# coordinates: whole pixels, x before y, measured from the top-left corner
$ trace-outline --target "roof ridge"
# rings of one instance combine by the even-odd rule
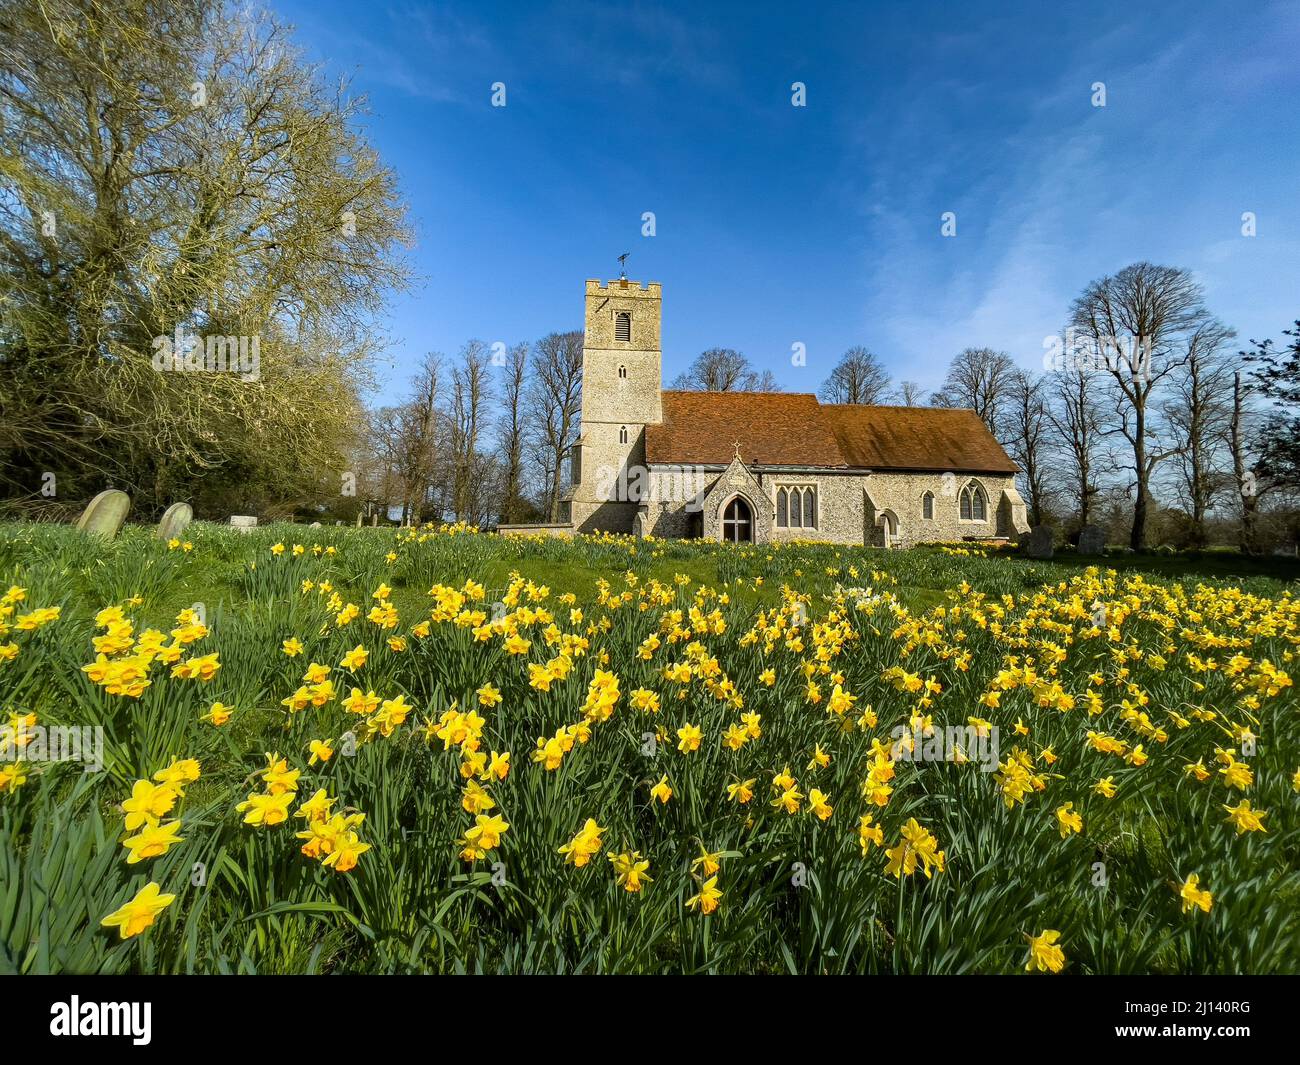
[[[829,408],[856,408],[894,410],[905,410],[977,413],[973,407],[952,407],[923,404],[867,404],[845,403],[833,403],[821,402],[821,406]]]
[[[727,390],[705,389],[661,389],[662,394],[689,395],[738,396],[740,395],[753,396],[794,397],[806,397],[817,399],[816,393],[761,390]]]

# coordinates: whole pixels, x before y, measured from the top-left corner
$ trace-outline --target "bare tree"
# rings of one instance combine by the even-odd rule
[[[1208,319],[1190,332],[1186,339],[1187,352],[1181,371],[1171,379],[1170,395],[1162,408],[1177,452],[1175,460],[1179,493],[1191,520],[1190,544],[1203,547],[1207,541],[1205,520],[1216,496],[1227,481],[1228,448],[1233,409],[1231,389],[1233,373],[1225,357],[1225,345],[1236,333],[1216,319]]]
[[[1017,369],[1012,374],[1004,396],[1003,439],[1011,456],[1021,468],[1027,499],[1029,521],[1034,527],[1043,524],[1045,515],[1045,499],[1051,426],[1046,391],[1042,378],[1022,369]]]
[[[1086,365],[1074,365],[1054,371],[1052,377],[1052,400],[1048,409],[1048,416],[1054,431],[1056,450],[1065,460],[1060,477],[1070,485],[1070,491],[1081,527],[1093,523],[1093,504],[1100,490],[1099,467],[1101,460],[1100,450],[1103,434],[1098,396],[1102,383],[1097,374]]]
[[[428,353],[413,381],[413,396],[406,406],[400,434],[402,453],[399,457],[404,483],[403,504],[403,521],[417,522],[429,497],[437,468],[439,419],[438,402],[442,358],[438,353]]]
[[[947,373],[943,386],[932,398],[932,405],[953,408],[968,408],[974,410],[992,432],[997,433],[999,416],[1016,367],[1007,353],[987,348],[967,348],[954,357]]]
[[[916,381],[901,380],[890,396],[890,402],[896,405],[908,407],[917,407],[927,405],[925,391]]]
[[[671,384],[671,389],[691,391],[758,391],[773,392],[782,390],[770,371],[757,372],[743,354],[733,349],[713,348],[705,351],[698,355],[687,370],[677,376]]]
[[[820,389],[818,395],[825,402],[836,404],[870,405],[882,403],[890,384],[889,376],[877,357],[867,347],[855,346],[847,350]]]
[[[1250,393],[1248,388],[1243,385],[1241,372],[1235,372],[1233,378],[1232,411],[1229,427],[1229,439],[1237,497],[1240,506],[1241,522],[1239,545],[1243,552],[1256,553],[1259,549],[1257,530],[1257,514],[1259,491],[1254,472],[1249,469],[1246,452],[1247,423],[1252,413],[1249,406]]]
[[[560,516],[560,498],[563,490],[565,464],[577,439],[580,412],[583,359],[583,333],[579,331],[549,334],[534,344],[531,359],[531,378],[527,390],[528,434],[536,451],[543,481],[540,505],[550,521],[558,521]]]
[[[507,524],[516,523],[524,519],[526,508],[523,493],[525,462],[524,442],[525,430],[525,384],[527,376],[529,345],[519,344],[510,349],[506,357],[502,395],[502,416],[498,429],[500,450],[502,458],[502,497],[500,507],[500,521]]]
[[[1153,474],[1159,464],[1177,452],[1174,448],[1161,449],[1155,438],[1153,393],[1186,363],[1191,347],[1186,339],[1209,318],[1202,302],[1202,290],[1186,270],[1139,262],[1089,284],[1071,307],[1071,325],[1091,346],[1111,385],[1114,426],[1132,450],[1131,466],[1136,490],[1130,544],[1135,550],[1146,547]]]
[[[453,395],[452,400],[453,448],[455,467],[452,496],[453,510],[458,520],[471,520],[481,512],[484,482],[479,476],[483,465],[479,452],[480,436],[485,426],[487,407],[491,399],[490,358],[487,346],[480,340],[470,340],[461,351],[461,363],[452,372]]]

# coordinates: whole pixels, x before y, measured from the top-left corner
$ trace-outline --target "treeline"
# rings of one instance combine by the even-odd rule
[[[345,484],[357,487],[355,502],[345,492],[332,508],[349,517],[358,513],[409,522],[457,519],[480,525],[558,520],[572,449],[578,438],[581,397],[583,333],[573,331],[551,334],[534,343],[491,347],[476,339],[467,343],[454,360],[437,353],[426,356],[411,382],[411,397],[403,403],[370,411],[365,437]]]
[[[894,390],[878,360],[864,348],[849,351],[822,388],[821,397],[830,402],[923,404],[974,409],[1022,469],[1019,481],[1032,525],[1051,525],[1069,537],[1086,523],[1105,526],[1110,541],[1140,549],[1160,543],[1183,549],[1230,544],[1254,553],[1297,540],[1300,524],[1300,322],[1282,332],[1282,346],[1270,338],[1240,347],[1235,332],[1206,309],[1202,289],[1187,270],[1139,262],[1089,284],[1071,304],[1059,335],[1045,339],[1042,369],[1024,369],[1006,353],[987,348],[966,348],[952,360],[941,388],[927,398],[906,381]]]
[[[1187,271],[1142,262],[1089,284],[1069,308],[1060,335],[1045,339],[1041,370],[1019,366],[1008,353],[985,347],[966,348],[953,358],[941,387],[929,395],[913,381],[893,382],[882,361],[865,346],[848,349],[818,390],[824,402],[972,408],[1022,468],[1020,483],[1032,525],[1052,525],[1068,538],[1086,523],[1103,525],[1110,541],[1139,549],[1160,544],[1189,549],[1227,543],[1255,553],[1296,539],[1300,492],[1300,321],[1280,345],[1270,338],[1241,347],[1233,330],[1209,313],[1200,287]],[[462,519],[483,524],[556,520],[580,423],[582,334],[570,331],[494,352],[472,340],[454,360],[429,355],[415,378],[410,401],[371,413],[368,446],[356,462],[373,497],[360,506],[407,520]],[[779,384],[735,349],[711,348],[698,355],[670,388],[715,391],[777,391]]]
[[[223,1],[198,5],[179,0],[11,0],[0,21],[0,511],[67,519],[94,493],[113,486],[132,495],[134,518],[156,517],[172,501],[189,500],[201,516],[462,519],[481,525],[557,518],[580,418],[582,334],[565,331],[512,347],[471,342],[453,357],[428,356],[402,403],[368,410],[375,358],[385,344],[373,323],[388,297],[407,283],[405,210],[395,179],[357,129],[364,102],[328,86],[300,57],[275,19]],[[829,402],[959,405],[976,409],[1023,468],[1022,486],[1034,522],[1070,531],[1094,521],[1131,545],[1237,543],[1252,551],[1295,538],[1300,458],[1300,324],[1277,337],[1243,343],[1205,307],[1202,292],[1185,270],[1138,263],[1088,285],[1067,311],[1043,369],[1026,370],[1005,353],[975,346],[958,354],[933,396],[907,379],[896,384],[867,347],[852,347],[830,371],[819,393]],[[777,381],[731,348],[701,352],[671,388],[776,391]]]

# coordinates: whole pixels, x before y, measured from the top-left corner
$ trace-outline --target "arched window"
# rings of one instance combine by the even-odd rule
[[[626,311],[618,311],[615,316],[615,340],[622,342],[630,342],[631,338],[631,313]]]
[[[618,377],[621,379],[626,379],[628,375],[626,365],[620,365],[618,369]]]
[[[927,520],[932,520],[934,516],[934,496],[932,492],[926,491],[923,495],[922,501],[923,507],[923,518]]]
[[[622,445],[628,443],[629,435],[627,427],[624,426],[620,428],[619,435],[619,441]]]
[[[963,489],[960,495],[960,516],[961,520],[985,521],[987,512],[986,499],[982,487],[973,481]]]
[[[816,529],[818,524],[816,487],[812,486],[803,487],[779,487],[776,498],[776,526],[780,528],[795,528]]]

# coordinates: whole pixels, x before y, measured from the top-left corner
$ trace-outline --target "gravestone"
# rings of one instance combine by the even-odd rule
[[[1095,525],[1085,525],[1080,529],[1077,548],[1078,555],[1102,555],[1105,551],[1105,532],[1102,527]]]
[[[1027,555],[1032,558],[1045,560],[1053,558],[1053,530],[1047,526],[1039,526],[1032,529],[1025,541],[1025,547]]]
[[[257,525],[257,516],[231,515],[230,522],[231,527],[237,529],[242,533],[247,533],[253,530]]]
[[[130,497],[120,490],[108,489],[95,496],[86,507],[75,526],[85,533],[111,539],[115,537],[124,521],[130,507]]]
[[[189,503],[174,503],[166,510],[159,524],[156,535],[163,540],[169,540],[180,535],[192,520],[194,511]]]
[[[316,528],[320,528],[322,524],[318,521],[311,523],[309,527]]]

